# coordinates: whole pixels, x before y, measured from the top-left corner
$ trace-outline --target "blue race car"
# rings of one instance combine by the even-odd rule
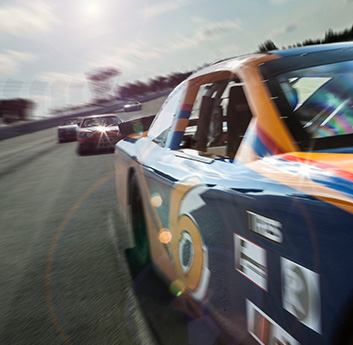
[[[135,276],[151,263],[169,284],[174,294],[188,296],[195,308],[209,316],[223,343],[230,344],[353,344],[353,330],[353,256],[351,247],[353,234],[353,43],[344,43],[306,47],[248,55],[219,62],[195,73],[172,91],[154,120],[145,136],[132,136],[118,142],[115,148],[116,182],[119,204],[135,242],[127,252]]]

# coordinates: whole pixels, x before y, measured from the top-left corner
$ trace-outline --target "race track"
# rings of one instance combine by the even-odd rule
[[[114,180],[113,153],[79,156],[76,152],[76,142],[58,144],[55,128],[0,141],[0,211],[1,215],[0,236],[0,344],[73,345],[102,344],[188,344],[187,327],[182,316],[170,306],[173,301],[159,280],[150,271],[132,281],[123,251],[126,240],[124,230],[116,210],[116,194]],[[142,112],[122,113],[122,117],[132,118],[141,115],[155,114],[164,99],[145,103]]]

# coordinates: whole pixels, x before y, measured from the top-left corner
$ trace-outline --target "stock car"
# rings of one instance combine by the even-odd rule
[[[129,101],[128,103],[124,105],[124,112],[127,112],[141,110],[142,108],[142,104],[138,101]]]
[[[193,74],[172,91],[156,116],[145,136],[130,135],[115,146],[116,184],[118,207],[132,237],[130,248],[126,250],[133,276],[137,277],[151,265],[168,283],[176,296],[185,296],[192,307],[210,319],[209,324],[224,344],[353,344],[353,253],[353,42],[257,53],[220,61]]]
[[[117,115],[113,114],[105,114],[103,115],[94,115],[88,116],[82,119],[79,129],[77,134],[78,146],[77,150],[79,154],[90,152],[95,152],[103,150],[108,150],[114,148],[114,145],[121,139],[121,135],[119,125],[122,121]]]
[[[75,141],[77,138],[77,133],[78,127],[81,121],[81,118],[74,118],[72,119],[66,119],[61,122],[57,130],[58,140],[60,143],[66,141]]]

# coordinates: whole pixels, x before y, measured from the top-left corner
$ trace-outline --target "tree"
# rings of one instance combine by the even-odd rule
[[[274,43],[272,40],[268,40],[258,46],[259,49],[258,52],[267,52],[271,50],[278,50],[278,48]]]
[[[113,85],[112,80],[121,74],[120,70],[112,67],[107,68],[101,68],[92,72],[86,73],[86,77],[90,84],[92,90],[95,95],[95,100],[101,100],[108,99]]]

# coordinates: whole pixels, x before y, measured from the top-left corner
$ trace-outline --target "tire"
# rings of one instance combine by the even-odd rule
[[[148,240],[146,220],[143,207],[142,198],[137,182],[136,175],[133,175],[130,181],[131,222],[132,226],[133,234],[135,241],[135,247],[131,249],[127,249],[126,252],[127,259],[129,264],[132,276],[135,277],[147,266],[151,263],[150,252]]]

